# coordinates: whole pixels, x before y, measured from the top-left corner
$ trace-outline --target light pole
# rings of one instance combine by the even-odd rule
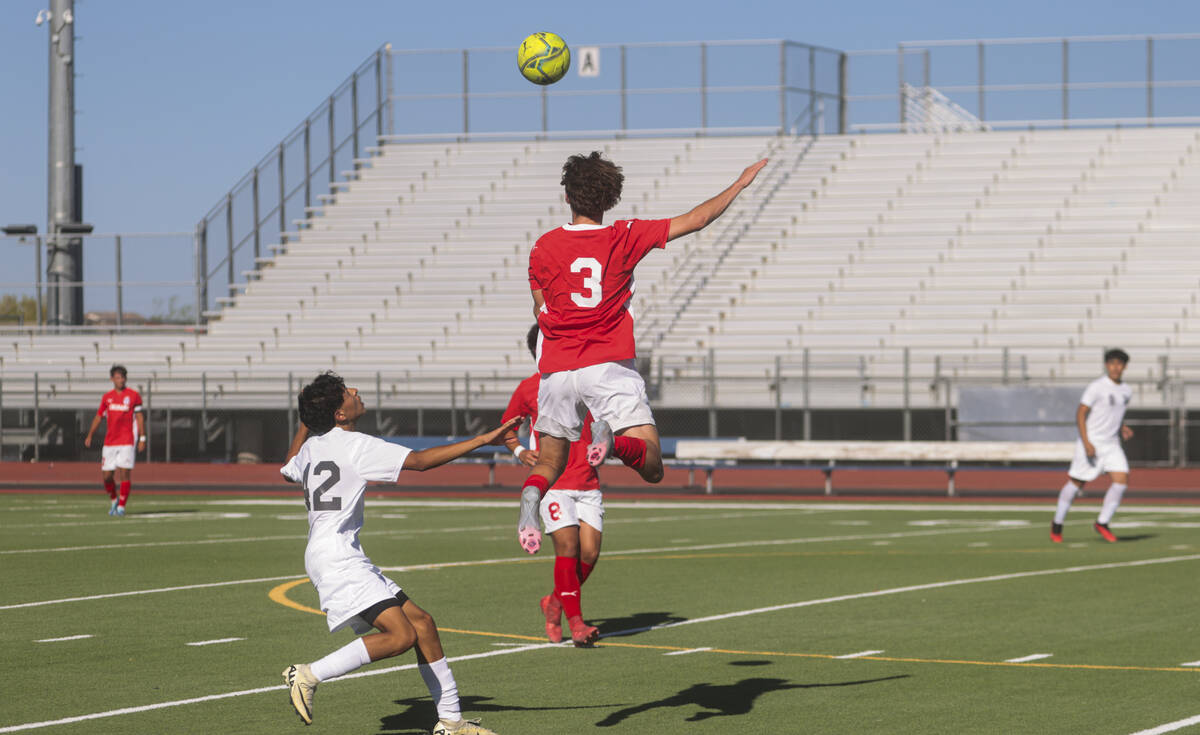
[[[46,239],[50,248],[48,274],[51,286],[49,322],[58,325],[82,323],[82,244],[78,238],[65,239],[60,236],[69,232],[67,225],[80,223],[82,219],[81,191],[82,176],[75,163],[74,100],[74,0],[51,0],[51,9],[39,11],[34,22],[39,26],[46,22],[49,29],[48,182],[48,203]]]

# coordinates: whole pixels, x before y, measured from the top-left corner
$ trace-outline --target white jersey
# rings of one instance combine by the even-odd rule
[[[358,613],[398,592],[400,587],[383,575],[364,553],[359,542],[359,533],[363,525],[364,493],[368,481],[395,482],[411,449],[372,436],[335,427],[325,434],[308,438],[297,453],[280,471],[288,479],[302,484],[308,515],[309,531],[304,566],[319,594],[321,607],[327,614],[331,632],[350,623],[361,634],[370,622],[356,619]]]
[[[1106,375],[1091,382],[1084,391],[1080,403],[1090,409],[1086,419],[1086,427],[1089,441],[1095,444],[1119,443],[1120,439],[1119,434],[1127,407],[1132,397],[1132,389],[1127,383],[1115,383]]]

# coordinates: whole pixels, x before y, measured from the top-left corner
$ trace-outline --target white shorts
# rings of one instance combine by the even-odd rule
[[[541,501],[540,508],[541,519],[546,533],[552,533],[565,527],[578,526],[581,521],[599,531],[603,530],[604,509],[600,490],[557,490],[553,489],[548,491]]]
[[[538,418],[533,429],[542,434],[577,441],[581,437],[584,409],[590,411],[594,420],[607,422],[614,432],[637,425],[654,424],[642,377],[634,368],[634,360],[596,364],[579,369],[542,374],[538,396]]]
[[[133,469],[135,464],[135,445],[106,445],[102,447],[102,471],[109,472],[117,468],[129,469]]]
[[[1129,466],[1127,460],[1120,443],[1115,443],[1094,444],[1096,455],[1092,460],[1087,457],[1081,440],[1077,439],[1074,456],[1068,472],[1069,477],[1085,482],[1093,481],[1103,474],[1108,473],[1129,473]]]
[[[359,614],[377,603],[393,597],[401,591],[401,587],[386,576],[365,556],[340,560],[335,564],[322,563],[320,556],[306,554],[306,570],[311,581],[318,592],[321,609],[326,613],[329,630],[333,632],[349,625],[358,636],[373,630],[372,621],[363,620]]]

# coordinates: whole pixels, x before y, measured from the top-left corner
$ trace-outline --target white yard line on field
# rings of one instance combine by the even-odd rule
[[[1191,662],[1181,663],[1180,666],[1187,667],[1200,667],[1200,661],[1193,661]]]
[[[1200,560],[1200,554],[1193,555],[1041,570],[949,581],[819,599],[727,613],[673,623],[626,630],[607,634],[603,637],[716,621],[781,610],[842,601],[967,584],[1041,576]],[[64,718],[0,727],[0,733],[14,732],[85,721],[268,692],[286,690],[284,685],[270,686],[119,709]],[[566,644],[540,643],[454,657],[448,661],[457,662],[565,646]],[[417,664],[402,665],[352,673],[333,681],[375,676],[416,668]],[[1154,735],[1200,722],[1200,716],[1142,732],[1135,735]],[[243,582],[268,580],[247,580]]]
[[[69,641],[85,639],[94,637],[93,634],[81,634],[77,635],[55,638],[41,639],[33,641],[36,643],[45,643]]]
[[[1011,529],[1014,527],[1004,526],[991,529],[974,527],[963,529],[944,529],[883,534],[838,536],[751,541],[687,546],[678,546],[612,551],[606,553],[607,557],[617,556],[752,547],[894,538],[916,537],[957,533],[979,533]],[[284,576],[225,581],[109,593],[14,604],[0,605],[0,611],[75,602],[80,602],[140,595],[298,579],[298,574]],[[535,560],[530,556],[384,567],[380,569],[390,572],[406,572],[461,567],[526,562]]]
[[[637,632],[670,628],[752,615],[781,610],[794,609],[837,602],[865,599],[909,592],[944,588],[988,582],[994,582],[1043,576],[1115,569],[1200,560],[1200,554],[1067,567],[1002,574],[922,584],[829,597],[765,607],[631,629],[602,634],[600,638],[625,635]]]
[[[1159,735],[1163,733],[1171,732],[1200,723],[1200,714],[1192,717],[1161,725],[1153,728],[1142,730],[1131,735]]]
[[[0,550],[0,555],[21,555],[57,552],[71,552],[198,545],[303,540],[308,537],[304,534],[286,535],[164,541],[55,547],[35,549],[18,549]],[[429,529],[389,530],[365,530],[359,535],[369,537],[387,537],[391,538],[422,535],[508,530],[512,524],[500,524],[464,527],[441,527]],[[774,510],[750,513],[730,513],[707,515],[680,515],[622,519],[621,524],[703,520],[722,520],[761,516],[773,516],[778,514]],[[368,514],[368,521],[373,517]]]
[[[245,640],[243,637],[231,637],[227,638],[215,639],[210,640],[186,643],[185,645],[194,647],[203,646],[233,642]]]
[[[1044,653],[1037,653],[1017,658],[1008,659],[1004,662],[1009,663],[1022,663],[1034,661],[1052,657],[1054,654]]]
[[[663,654],[666,656],[675,656],[707,651],[713,650],[711,647],[700,647],[677,651],[673,651]]]
[[[837,659],[851,659],[875,655],[885,652],[881,649],[879,650],[869,650],[833,657]]]

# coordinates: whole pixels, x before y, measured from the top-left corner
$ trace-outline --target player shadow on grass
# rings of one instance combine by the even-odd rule
[[[804,684],[791,684],[786,679],[772,678],[749,678],[730,685],[717,685],[706,683],[696,684],[666,698],[616,711],[596,723],[600,727],[615,726],[632,716],[658,708],[696,706],[703,709],[686,718],[687,722],[696,722],[715,717],[744,715],[750,712],[757,698],[767,693],[795,689],[856,686],[898,679],[908,678],[909,675],[896,675],[880,678],[830,683]]]
[[[431,725],[437,721],[438,717],[433,701],[427,696],[417,696],[404,699],[395,700],[395,704],[408,708],[404,711],[381,718],[381,734],[392,735],[407,735],[411,733],[427,734]],[[548,711],[582,709],[609,708],[616,705],[610,704],[602,704],[562,707],[547,706],[543,707],[497,704],[491,697],[472,695],[460,696],[460,704],[465,717],[472,718],[478,713],[520,711]]]
[[[664,611],[656,611],[652,612],[643,612],[621,617],[607,618],[589,621],[600,630],[602,637],[627,636],[647,631],[655,627],[686,620],[686,618]]]

